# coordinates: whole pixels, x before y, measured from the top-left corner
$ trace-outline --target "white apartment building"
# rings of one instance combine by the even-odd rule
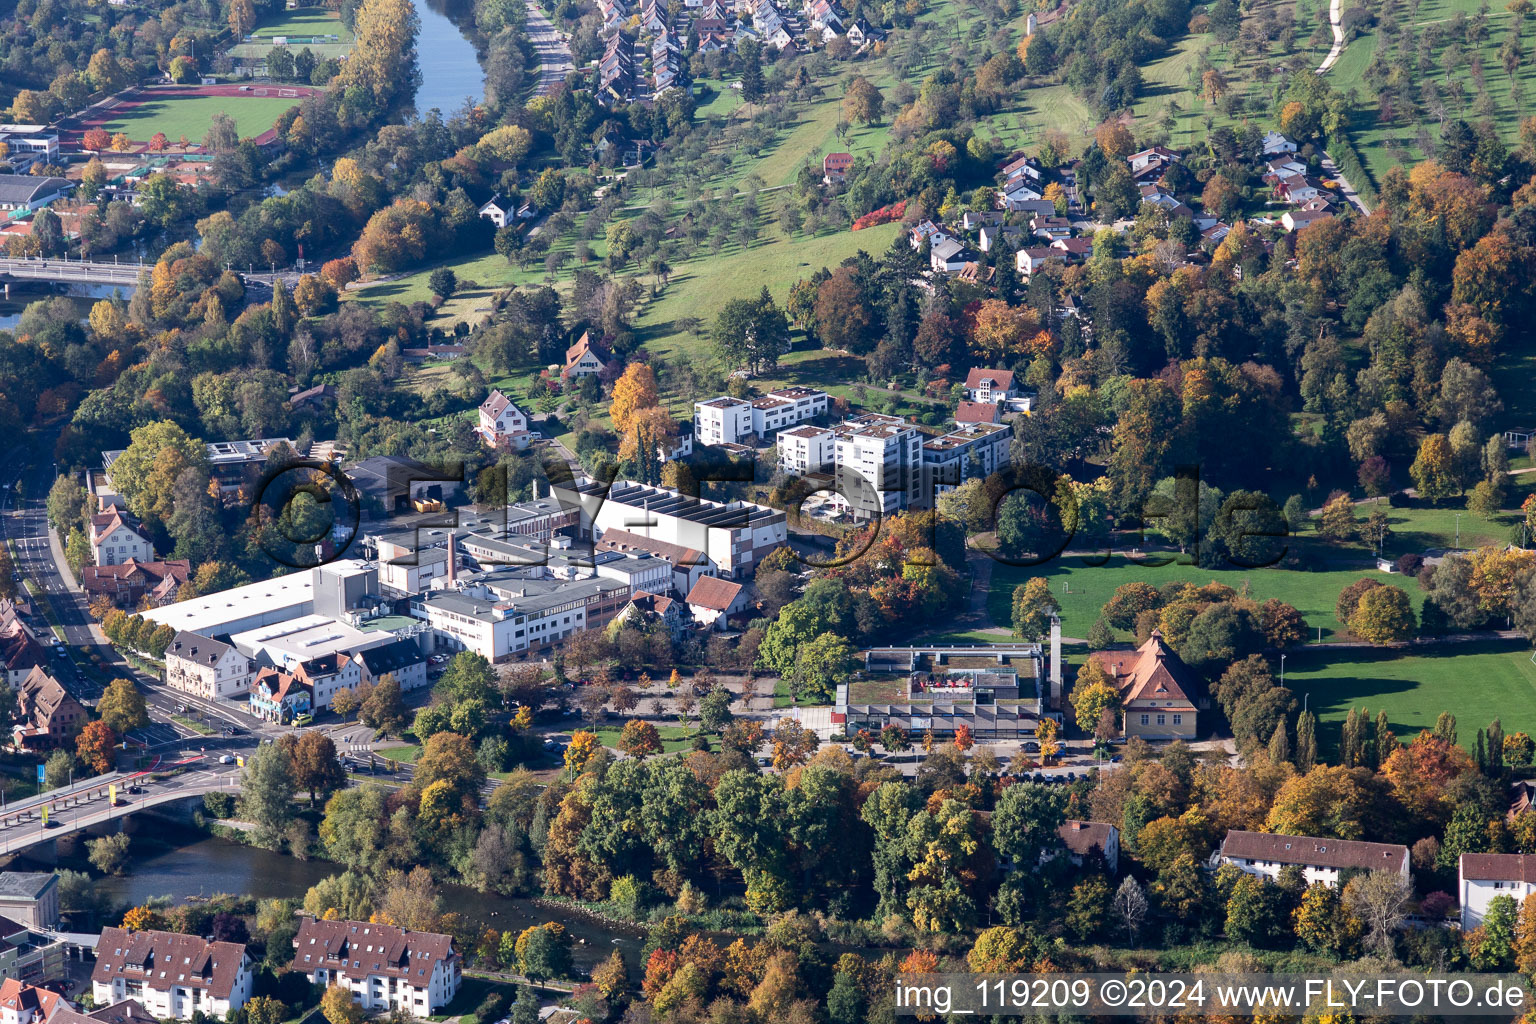
[[[847,420],[834,429],[836,491],[832,503],[848,508],[856,518],[865,519],[890,514],[919,501],[922,495],[922,433],[898,417],[868,414]]]
[[[396,926],[365,922],[304,918],[294,939],[295,954],[290,968],[307,976],[311,983],[323,986],[339,985],[349,990],[354,1000],[366,1011],[404,1010],[415,1018],[426,1018],[450,1002],[458,992],[461,979],[461,961],[449,935],[405,930]]]
[[[532,577],[526,569],[483,574],[479,580],[462,583],[455,589],[434,590],[411,599],[410,614],[427,621],[442,644],[451,650],[472,650],[496,664],[525,651],[552,647],[579,630],[605,625],[627,604],[632,592],[628,584],[612,578],[558,579]]]
[[[1232,864],[1247,873],[1273,880],[1288,866],[1300,866],[1306,884],[1322,883],[1339,889],[1347,879],[1343,872],[1384,870],[1396,872],[1406,879],[1409,873],[1409,849],[1403,845],[1230,830],[1213,859],[1217,865]]]
[[[580,536],[600,539],[606,530],[616,529],[699,552],[725,577],[743,578],[753,573],[759,560],[786,542],[787,522],[784,512],[748,502],[719,503],[689,496],[676,491],[619,479],[609,486],[585,477],[571,486],[554,486],[555,497],[562,502],[581,509]]]
[[[1501,895],[1511,896],[1518,905],[1536,889],[1536,857],[1519,854],[1460,854],[1458,864],[1458,893],[1463,931],[1481,924],[1493,899]]]
[[[158,1019],[187,1019],[197,1010],[219,1019],[243,1005],[251,994],[252,975],[244,944],[205,941],[201,937],[153,930],[131,932],[112,926],[102,930],[96,949],[96,962],[92,975],[92,993],[97,1006],[134,998]]]
[[[234,645],[186,631],[178,632],[165,652],[165,683],[172,688],[209,700],[242,698],[248,695],[256,666],[252,659],[237,649]]]
[[[740,444],[753,432],[753,403],[741,399],[723,396],[695,403],[694,439],[697,443],[703,445]]]
[[[784,429],[794,426],[827,412],[829,405],[829,396],[824,392],[809,388],[796,386],[771,391],[751,403],[753,432],[763,438]]]
[[[832,468],[835,458],[834,433],[832,429],[807,425],[790,428],[780,432],[777,439],[777,465],[780,470],[802,476]]]
[[[925,495],[935,495],[952,489],[972,475],[987,476],[1007,464],[1013,432],[1005,425],[993,423],[970,423],[940,437],[924,440],[922,453],[925,478]]]
[[[477,431],[488,446],[497,447],[506,444],[518,449],[526,448],[532,439],[529,418],[501,390],[493,390],[479,408]]]
[[[115,507],[91,517],[89,538],[95,565],[106,566],[122,564],[131,559],[140,562],[151,562],[155,560],[154,549],[149,539],[140,526],[126,513]]]

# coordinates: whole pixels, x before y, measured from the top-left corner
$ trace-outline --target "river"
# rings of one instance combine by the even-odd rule
[[[343,868],[323,860],[305,861],[156,821],[155,835],[135,834],[130,855],[131,865],[125,875],[99,879],[95,887],[115,905],[137,905],[155,897],[168,896],[178,902],[195,897],[226,893],[259,898],[301,898],[310,886]],[[623,950],[633,970],[644,939],[640,929],[622,928],[580,913],[526,899],[485,895],[458,885],[440,886],[445,910],[454,911],[483,926],[503,931],[524,928],[553,919],[563,924],[574,938],[573,957],[578,966],[587,971],[605,959],[615,946]],[[68,858],[61,865],[88,871],[81,856]]]
[[[412,0],[420,21],[417,50],[421,79],[415,102],[417,113],[424,114],[435,106],[446,118],[462,107],[467,97],[479,103],[484,97],[484,75],[473,44],[460,31],[448,15],[445,0]],[[469,4],[447,0],[456,17],[470,19]]]

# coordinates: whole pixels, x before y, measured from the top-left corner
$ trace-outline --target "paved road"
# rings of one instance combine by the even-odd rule
[[[103,658],[111,674],[134,679],[145,694],[153,724],[132,737],[152,746],[195,739],[204,747],[253,746],[257,734],[276,730],[229,702],[211,702],[161,685],[133,669],[112,647],[89,614],[88,602],[67,566],[58,538],[48,527],[45,502],[56,469],[46,456],[30,459],[27,454],[51,451],[56,435],[45,432],[0,457],[0,529],[15,544],[18,568],[36,595],[52,605],[67,652],[60,648],[53,674],[80,699],[92,702],[100,696],[100,685],[77,671],[72,658],[82,647]],[[210,729],[238,728],[245,742],[223,742],[217,732],[209,736],[172,719],[173,715],[200,720]],[[40,609],[32,622],[41,636],[47,637],[48,627]],[[24,482],[24,497],[17,502],[15,484]]]
[[[1342,0],[1330,0],[1330,8],[1329,15],[1333,41],[1331,49],[1317,69],[1316,73],[1321,74],[1325,73],[1332,68],[1341,55],[1344,45],[1344,37],[1341,26],[1342,6]]]
[[[131,289],[136,287],[141,272],[150,269],[150,265],[139,263],[100,262],[51,258],[0,258],[0,275],[19,280],[106,285]],[[269,290],[274,280],[281,280],[291,287],[296,284],[301,275],[294,270],[274,273],[239,273],[240,277],[249,285],[262,286]]]
[[[13,853],[40,842],[72,833],[147,808],[217,790],[235,791],[239,780],[237,767],[212,763],[207,766],[177,773],[159,782],[144,776],[134,781],[142,788],[140,793],[128,793],[125,786],[120,786],[118,804],[110,804],[107,784],[115,780],[116,776],[103,776],[75,786],[69,791],[55,791],[12,808],[0,820],[0,855]],[[44,823],[41,808],[49,806],[48,822]]]
[[[534,46],[540,61],[539,78],[535,91],[537,95],[547,95],[556,91],[564,81],[566,76],[573,68],[572,57],[569,45],[558,32],[535,0],[527,0],[526,35]]]
[[[1369,215],[1370,211],[1361,198],[1354,187],[1342,173],[1329,155],[1325,151],[1322,155],[1321,165],[1324,176],[1335,180],[1339,186],[1339,190],[1347,201],[1354,206],[1364,215]]]

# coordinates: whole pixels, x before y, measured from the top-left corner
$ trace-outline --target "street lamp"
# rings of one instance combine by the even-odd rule
[[[1459,512],[1455,513],[1456,527],[1456,537],[1455,544],[1459,549],[1459,521],[1464,513]]]

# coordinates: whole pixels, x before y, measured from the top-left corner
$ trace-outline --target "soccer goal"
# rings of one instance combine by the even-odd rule
[[[279,89],[278,94],[279,98],[296,98],[298,94],[296,89]]]

